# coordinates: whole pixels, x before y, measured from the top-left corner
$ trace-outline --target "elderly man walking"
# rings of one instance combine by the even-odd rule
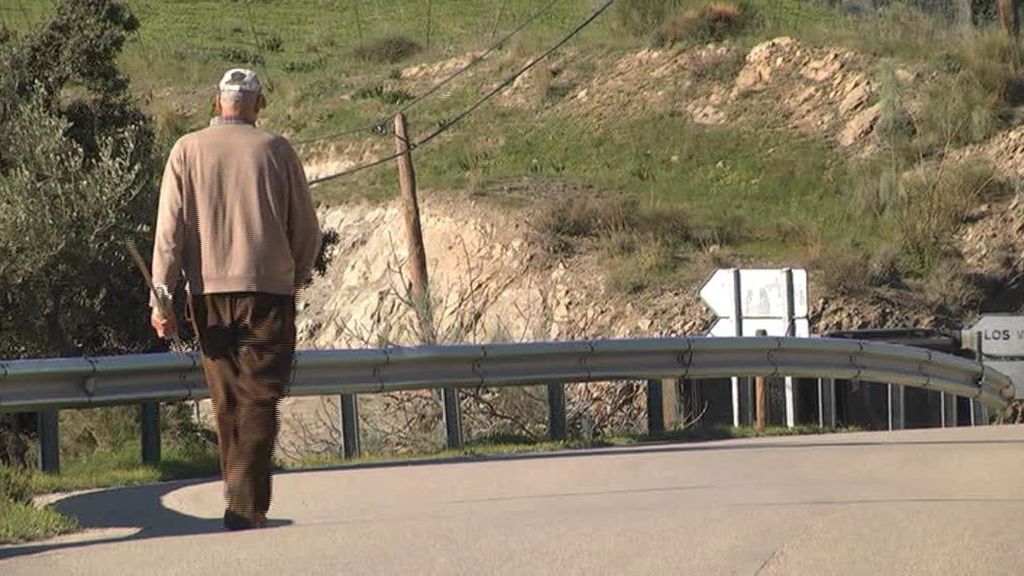
[[[152,325],[160,338],[170,337],[178,331],[174,317],[163,315],[157,298],[174,293],[178,277],[184,269],[189,296],[189,308],[202,351],[204,369],[216,416],[222,474],[226,490],[225,527],[232,530],[265,526],[271,498],[271,471],[278,426],[278,404],[289,381],[295,346],[295,295],[308,280],[320,245],[320,231],[301,163],[287,140],[257,128],[254,123],[265,104],[260,79],[252,70],[232,69],[222,77],[215,103],[216,116],[208,127],[182,137],[171,150],[162,180],[156,228],[152,275],[154,287]]]

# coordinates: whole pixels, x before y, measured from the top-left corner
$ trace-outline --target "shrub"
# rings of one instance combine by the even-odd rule
[[[669,15],[675,10],[684,5],[685,0],[620,0],[617,7],[617,14],[619,22],[626,31],[636,37],[649,37],[656,33]]]
[[[421,51],[420,45],[412,40],[400,35],[391,35],[368,42],[355,49],[354,56],[363,61],[378,64],[394,64],[404,60]]]
[[[534,220],[535,227],[541,234],[553,237],[573,239],[590,238],[635,229],[639,221],[639,203],[633,198],[622,196],[605,197],[580,194],[563,195],[543,203]]]
[[[677,43],[703,43],[720,41],[738,30],[743,25],[743,12],[738,5],[726,3],[714,3],[708,5],[681,10],[665,20],[658,28],[654,38],[657,45],[673,45]]]
[[[60,412],[60,424],[62,440],[61,451],[62,457],[69,459],[82,459],[98,451],[111,451],[125,444],[131,443],[139,435],[138,406],[118,406],[83,410],[65,410]]]
[[[985,289],[974,275],[967,271],[967,267],[959,256],[952,256],[943,259],[931,269],[921,283],[920,290],[928,303],[936,313],[955,318],[961,318],[977,311],[985,300],[986,296]]]
[[[649,238],[644,241],[622,245],[619,249],[626,248],[625,252],[611,258],[607,278],[607,286],[611,291],[630,294],[641,292],[676,269],[675,247],[670,241]]]
[[[260,53],[236,46],[226,46],[219,49],[219,55],[222,60],[235,64],[240,64],[263,65],[266,63],[264,58]]]
[[[140,319],[148,315],[146,291],[122,244],[152,222],[155,201],[153,135],[147,119],[129,97],[128,84],[114,65],[125,36],[138,25],[125,6],[116,2],[89,0],[64,0],[47,25],[0,45],[0,351],[1,358],[90,355],[141,350],[152,345],[151,332]]]
[[[298,73],[309,72],[320,69],[324,66],[325,60],[322,56],[310,59],[300,59],[287,61],[283,65],[284,70],[288,72]]]
[[[376,84],[356,90],[351,97],[355,100],[376,99],[387,105],[393,105],[405,103],[413,99],[413,96],[406,91],[402,90],[387,90],[383,84]]]
[[[258,43],[260,49],[267,52],[276,53],[282,52],[284,49],[283,39],[278,35],[274,34],[270,34],[260,39]]]
[[[813,266],[820,271],[818,281],[826,293],[854,296],[859,296],[864,294],[869,290],[870,286],[867,276],[864,272],[868,265],[868,259],[863,253],[849,246],[839,248],[833,247],[828,248],[813,262]]]
[[[1024,55],[1014,39],[995,29],[989,28],[969,32],[960,36],[954,50],[946,56],[946,61],[950,67],[969,76],[979,87],[986,96],[989,107],[1021,104],[1021,95],[1015,87],[1024,63]]]
[[[884,247],[872,253],[854,241],[846,241],[828,245],[812,259],[812,266],[820,272],[818,280],[826,292],[856,297],[866,295],[874,288],[897,287],[903,286],[903,269],[898,252],[891,247]]]
[[[975,159],[967,159],[957,162],[947,161],[937,165],[925,165],[904,175],[895,188],[890,210],[901,244],[911,258],[911,262],[919,272],[926,273],[934,269],[941,259],[951,248],[955,233],[963,223],[967,213],[984,199],[997,197],[1007,192],[1006,182],[999,178],[991,164]]]
[[[29,474],[25,471],[3,465],[0,465],[0,502],[5,501],[23,503],[28,504],[31,500],[30,480]]]

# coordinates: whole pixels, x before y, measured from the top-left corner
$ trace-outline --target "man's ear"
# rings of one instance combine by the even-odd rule
[[[258,96],[256,104],[255,109],[257,113],[265,109],[267,104],[265,96],[261,92]]]
[[[220,99],[220,95],[218,94],[213,97],[213,111],[214,115],[219,116],[221,115],[222,111]]]

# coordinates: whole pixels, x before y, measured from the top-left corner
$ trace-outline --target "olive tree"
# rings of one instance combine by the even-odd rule
[[[128,83],[115,64],[127,37],[139,24],[124,4],[112,0],[61,0],[49,20],[36,29],[16,33],[0,29],[0,359],[87,355],[143,350],[155,344],[148,329],[146,288],[125,252],[124,241],[135,236],[145,243],[155,208],[157,167],[153,134],[146,116],[132,99]],[[0,419],[0,463],[26,464],[27,445],[20,435],[12,432],[19,424],[9,417]],[[108,427],[112,438],[134,424],[131,410],[121,409],[117,417],[80,414],[61,415],[87,421],[92,436]],[[67,427],[65,436],[74,441],[74,427]],[[31,417],[20,423],[31,429]]]
[[[146,293],[124,250],[124,241],[144,230],[151,221],[155,198],[153,135],[143,112],[131,100],[127,83],[114,64],[126,38],[139,24],[124,5],[110,0],[63,0],[42,28],[17,35],[6,34],[0,48],[0,358],[90,354],[140,349],[150,344],[144,320]]]

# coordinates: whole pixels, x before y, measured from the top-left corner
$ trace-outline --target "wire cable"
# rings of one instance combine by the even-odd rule
[[[512,30],[490,46],[483,52],[475,56],[466,64],[444,78],[425,92],[409,101],[389,115],[382,117],[370,124],[347,130],[313,138],[297,141],[295,145],[303,145],[340,138],[362,132],[372,132],[376,134],[388,134],[387,122],[399,113],[405,113],[446,86],[450,83],[464,74],[484,60],[508,41],[548,12],[562,0],[550,0]]]
[[[543,52],[497,86],[460,113],[454,117],[441,123],[436,129],[417,141],[410,143],[408,153],[432,141],[445,132],[468,117],[485,103],[512,84],[520,77],[567,43],[588,27],[614,4],[617,0],[607,0],[606,2],[566,36]],[[408,152],[398,152],[376,160],[367,164],[354,167],[337,173],[319,177],[309,181],[310,185],[318,184],[360,172],[380,165],[403,155]]]

